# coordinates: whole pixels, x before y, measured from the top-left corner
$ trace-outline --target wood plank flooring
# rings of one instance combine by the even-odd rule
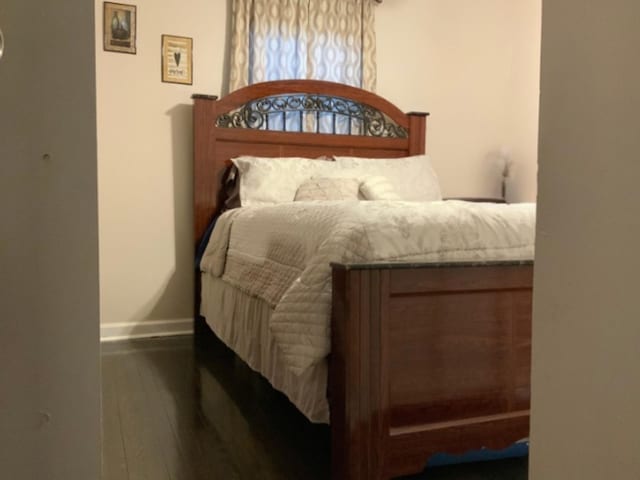
[[[216,344],[201,348],[194,348],[192,337],[174,337],[102,344],[103,423],[103,480],[329,480],[329,430],[327,426],[311,424],[279,393],[222,345]],[[404,480],[527,480],[527,462],[525,458],[493,462],[427,469],[421,474]]]

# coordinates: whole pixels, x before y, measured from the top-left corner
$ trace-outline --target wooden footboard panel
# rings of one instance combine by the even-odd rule
[[[528,436],[529,420],[532,286],[533,265],[529,263],[507,263],[440,265],[333,265],[332,346],[329,395],[331,410],[333,480],[381,480],[421,471],[430,457],[437,453],[458,453],[481,448],[502,449]]]

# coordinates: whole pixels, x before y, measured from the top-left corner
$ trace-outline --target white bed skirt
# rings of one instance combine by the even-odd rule
[[[326,360],[319,362],[298,375],[286,368],[278,353],[276,344],[269,327],[269,321],[273,310],[265,301],[247,294],[211,275],[204,273],[202,277],[202,299],[200,312],[205,318],[207,323],[220,339],[254,370],[262,374],[274,388],[284,393],[295,406],[313,423],[329,423],[329,409],[326,392],[327,388],[328,364]]]

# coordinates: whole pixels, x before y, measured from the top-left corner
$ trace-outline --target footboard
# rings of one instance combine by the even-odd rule
[[[383,264],[377,265],[333,265],[332,352],[330,358],[329,398],[331,410],[333,480],[384,480],[421,471],[431,456],[437,453],[456,454],[479,448],[503,449],[528,435],[529,423],[532,287],[533,267],[531,262],[496,262],[480,264],[418,265]]]

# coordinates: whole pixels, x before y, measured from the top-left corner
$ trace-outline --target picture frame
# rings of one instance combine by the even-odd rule
[[[137,24],[137,7],[134,5],[123,4],[110,2],[104,2],[103,9],[103,34],[104,40],[103,47],[105,51],[132,54],[136,54]]]
[[[170,35],[162,35],[162,45],[161,49],[162,61],[162,82],[169,83],[173,83],[189,85],[193,85],[193,39],[189,37]]]

